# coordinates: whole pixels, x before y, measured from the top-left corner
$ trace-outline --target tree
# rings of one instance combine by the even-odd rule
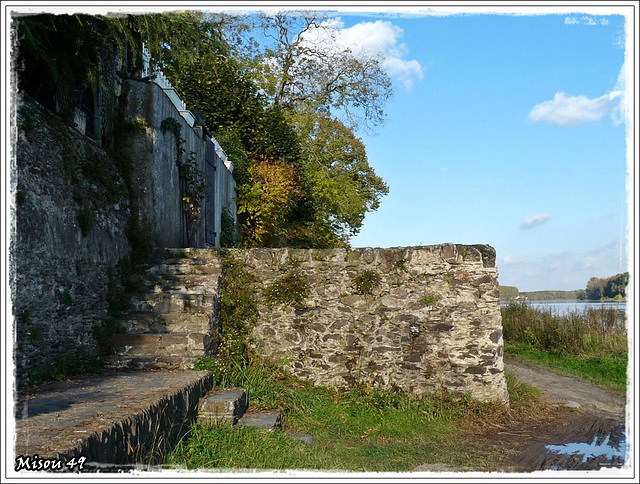
[[[593,277],[589,279],[586,288],[586,299],[593,300],[599,300],[603,298],[613,298],[617,296],[625,297],[629,278],[629,273],[625,272],[608,278],[601,278]]]
[[[267,157],[258,157],[249,167],[249,180],[240,186],[238,194],[238,214],[243,216],[242,228],[245,246],[274,246],[283,245],[279,239],[287,239],[287,225],[292,207],[295,205],[298,194],[298,186],[295,168],[289,164],[272,160]]]
[[[356,53],[349,47],[340,46],[337,28],[325,17],[318,18],[315,14],[294,15],[281,13],[274,15],[258,15],[258,24],[267,40],[265,48],[254,56],[253,62],[256,81],[275,105],[291,110],[310,105],[327,115],[340,116],[351,129],[380,125],[384,119],[383,105],[392,93],[391,82],[387,74],[381,69],[379,60],[374,54],[363,52]]]
[[[354,135],[353,131],[338,120],[314,111],[309,104],[307,109],[299,109],[291,114],[302,146],[302,172],[313,207],[311,224],[307,224],[307,230],[315,225],[321,233],[332,232],[337,236],[336,244],[347,244],[349,238],[359,232],[366,213],[375,210],[379,207],[381,196],[388,194],[388,187],[368,163],[365,147],[361,140]]]

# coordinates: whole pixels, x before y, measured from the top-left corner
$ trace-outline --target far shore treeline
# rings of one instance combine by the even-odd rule
[[[625,272],[608,278],[601,278],[593,277],[587,282],[586,289],[572,290],[567,291],[559,290],[549,290],[526,292],[520,292],[517,287],[500,285],[500,300],[528,299],[533,301],[538,300],[583,300],[624,299],[626,296],[626,290],[629,279],[629,273]]]

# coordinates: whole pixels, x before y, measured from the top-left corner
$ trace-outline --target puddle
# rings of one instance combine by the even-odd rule
[[[560,445],[546,445],[547,452],[563,456],[572,456],[566,461],[572,463],[570,467],[575,468],[576,463],[585,465],[589,463],[597,463],[598,466],[621,467],[624,463],[626,459],[626,447],[625,431],[614,431],[605,435],[594,435],[592,442],[573,442]],[[562,464],[556,468],[563,468]]]

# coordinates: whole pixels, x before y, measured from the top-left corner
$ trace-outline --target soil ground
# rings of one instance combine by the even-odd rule
[[[510,358],[505,358],[505,369],[515,375],[517,379],[539,389],[550,406],[545,419],[513,422],[506,428],[475,436],[481,444],[491,449],[502,449],[506,451],[501,472],[522,473],[546,470],[599,470],[603,473],[612,468],[629,468],[630,453],[626,443],[630,441],[629,430],[626,426],[627,422],[626,402],[623,398],[590,384],[546,370],[526,365]],[[605,445],[616,450],[608,455],[598,455]],[[560,452],[552,452],[560,447]]]

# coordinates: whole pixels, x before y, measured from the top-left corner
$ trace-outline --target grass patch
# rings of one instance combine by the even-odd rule
[[[505,427],[516,416],[537,412],[535,391],[511,378],[507,379],[513,408],[440,393],[419,400],[399,391],[358,387],[347,390],[319,387],[293,377],[275,365],[270,365],[253,358],[248,364],[235,365],[224,385],[247,388],[252,408],[277,409],[283,413],[283,431],[266,432],[251,428],[237,427],[222,424],[210,429],[194,423],[188,434],[165,459],[165,466],[192,469],[230,469],[295,470],[370,472],[411,472],[419,466],[463,470],[487,471],[495,470],[505,455],[503,450],[483,445],[473,435]],[[314,442],[306,444],[290,437],[294,433],[311,434]]]

